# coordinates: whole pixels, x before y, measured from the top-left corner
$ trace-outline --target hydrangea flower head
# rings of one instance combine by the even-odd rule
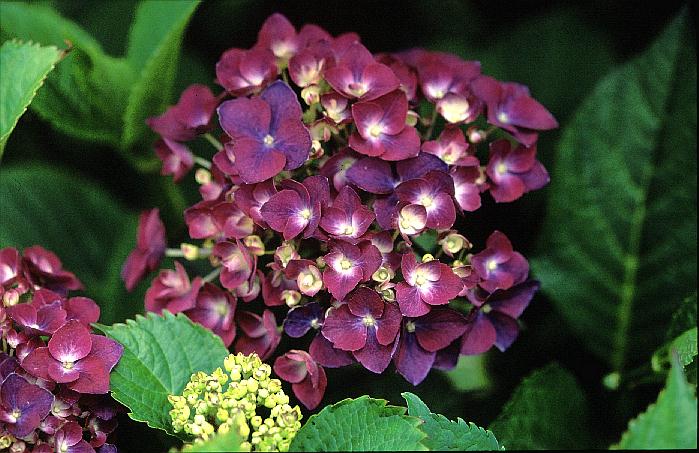
[[[20,438],[28,435],[38,427],[42,419],[48,415],[55,397],[47,390],[30,382],[19,374],[11,373],[0,385],[0,420],[5,424],[5,428],[13,435]]]

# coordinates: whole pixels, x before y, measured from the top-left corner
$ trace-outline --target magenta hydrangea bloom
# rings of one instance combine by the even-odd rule
[[[42,287],[63,295],[67,294],[68,290],[73,290],[84,289],[83,285],[77,277],[72,273],[63,269],[62,261],[53,253],[40,246],[36,245],[24,249],[22,263],[26,279],[36,288]]]
[[[260,182],[275,176],[282,170],[292,170],[300,167],[307,160],[311,146],[311,136],[301,120],[302,110],[295,93],[285,82],[277,81],[264,90],[259,97],[234,99],[222,103],[218,110],[221,127],[234,141],[225,145],[230,147],[235,158],[233,163],[239,175],[245,183]]]
[[[340,301],[362,281],[368,281],[372,275],[380,266],[382,262],[382,256],[378,249],[368,241],[355,245],[342,241],[335,241],[331,247],[331,251],[324,258],[327,265],[323,272],[323,281],[334,298]]]
[[[481,76],[472,83],[472,88],[475,94],[486,103],[488,122],[510,132],[521,143],[526,146],[531,146],[537,141],[538,135],[537,131],[554,129],[558,127],[558,123],[548,110],[530,96],[529,90],[526,86],[515,83],[500,82],[491,77]]]
[[[347,172],[359,159],[359,155],[354,152],[349,148],[344,148],[326,160],[320,168],[319,173],[327,178],[331,183],[331,188],[338,192],[349,183],[347,176]]]
[[[299,44],[295,28],[287,18],[279,13],[273,13],[264,21],[258,34],[257,42],[255,48],[270,50],[278,59],[287,60],[293,56],[298,50]]]
[[[192,238],[200,239],[221,237],[241,239],[253,233],[253,220],[249,217],[234,203],[218,200],[203,200],[186,209],[184,213],[185,221],[188,227],[189,233]]]
[[[71,320],[55,332],[48,343],[48,347],[39,347],[34,350],[22,360],[21,365],[26,371],[33,375],[51,382],[64,383],[71,389],[81,393],[101,394],[109,392],[109,374],[118,361],[123,351],[123,346],[115,341],[105,337],[91,334],[88,328],[76,320]]]
[[[263,228],[269,227],[264,220],[260,211],[262,206],[277,192],[273,179],[271,179],[255,184],[241,184],[239,188],[235,192],[234,196],[235,202],[244,213],[253,219],[254,223]]]
[[[334,200],[332,206],[324,210],[322,218],[319,225],[334,238],[339,239],[355,244],[359,242],[372,223],[375,217],[372,211],[363,205],[357,193],[350,186],[344,186]]]
[[[400,82],[393,72],[386,66],[377,62],[368,50],[358,42],[354,42],[340,56],[335,66],[327,70],[325,74],[325,79],[334,90],[351,99],[372,100],[399,88]]]
[[[420,178],[411,180],[401,183],[396,189],[396,194],[399,200],[406,203],[424,206],[426,213],[426,228],[444,230],[452,227],[456,218],[456,210],[453,199],[454,191],[453,180],[448,174],[438,171],[433,171]]]
[[[274,54],[270,50],[260,48],[248,50],[233,48],[223,53],[216,65],[216,82],[223,87],[231,94],[235,96],[243,96],[259,92],[276,78],[278,71]]]
[[[190,171],[194,164],[193,155],[187,146],[181,143],[165,138],[157,141],[154,147],[155,152],[157,156],[162,162],[161,175],[173,175],[173,182],[178,182]]]
[[[384,160],[397,161],[417,156],[420,150],[420,138],[415,128],[406,125],[406,119],[408,108],[408,101],[404,92],[397,90],[370,101],[360,102],[352,105],[352,115],[357,128],[350,137],[349,143],[351,148],[360,153],[369,156],[379,157]]]
[[[480,165],[478,158],[472,152],[470,145],[466,140],[464,135],[460,128],[456,127],[447,127],[442,131],[437,140],[427,141],[422,144],[422,151],[432,154],[438,157],[448,165],[463,166],[470,167]]]
[[[417,318],[403,318],[403,328],[400,338],[400,344],[393,358],[397,371],[415,386],[423,381],[433,366],[437,356],[437,352],[448,347],[453,341],[459,338],[464,334],[467,325],[466,318],[457,312],[446,307],[436,307],[425,315]]]
[[[159,216],[159,210],[155,208],[148,211],[142,212],[139,219],[136,248],[130,253],[125,262],[121,272],[121,276],[124,281],[128,291],[133,290],[140,280],[144,277],[146,273],[154,271],[159,265],[165,253],[167,247],[165,227]]]
[[[380,373],[384,371],[390,362],[396,347],[395,341],[399,331],[402,317],[400,311],[397,306],[382,299],[376,291],[366,287],[360,287],[349,296],[347,302],[331,310],[327,316],[321,332],[337,348],[347,351],[351,351],[355,358],[366,368],[375,373]]]
[[[181,263],[174,261],[175,269],[161,270],[157,278],[153,280],[145,295],[145,306],[146,310],[160,314],[164,309],[174,313],[178,313],[193,308],[199,291],[203,283],[200,277],[196,277],[190,284],[190,279]]]
[[[496,202],[510,202],[517,199],[527,192],[541,188],[549,182],[549,175],[545,168],[536,158],[536,144],[529,147],[521,145],[513,149],[509,140],[501,139],[490,144],[490,156],[486,171],[491,181],[489,186],[490,192]]]
[[[212,254],[221,261],[222,269],[220,275],[221,284],[228,289],[233,290],[246,281],[248,281],[254,275],[256,266],[256,259],[240,241],[233,242],[229,241],[217,242],[213,249]]]
[[[527,260],[520,254],[514,251],[511,243],[507,237],[502,233],[496,230],[488,238],[486,244],[486,249],[475,255],[471,259],[472,268],[477,272],[481,279],[479,285],[488,292],[492,292],[498,289],[508,289],[514,285],[522,282],[527,278],[529,271],[529,266]]]
[[[475,167],[455,167],[450,170],[450,174],[454,184],[454,197],[458,205],[462,210],[471,212],[477,210],[481,205],[481,193],[488,187],[485,182],[481,183],[480,180],[485,180],[479,168]]]
[[[309,410],[315,409],[321,402],[327,386],[327,377],[323,367],[317,364],[307,352],[300,350],[290,350],[275,360],[273,367],[275,373],[283,380],[291,383],[294,394],[305,407]]]
[[[260,209],[261,216],[272,229],[282,232],[285,240],[290,240],[302,233],[304,238],[308,238],[314,234],[321,219],[321,207],[329,204],[329,187],[327,178],[323,176],[312,176],[307,178],[301,183],[289,179],[282,182],[282,190],[271,197]]]
[[[335,92],[322,94],[320,99],[324,114],[326,119],[328,119],[337,125],[350,123],[352,120],[352,116],[350,108],[350,101],[345,97]]]
[[[218,104],[218,100],[207,86],[194,83],[185,89],[176,105],[169,108],[161,116],[148,118],[146,122],[151,129],[169,141],[181,142],[188,141],[209,130],[212,116]]]
[[[270,357],[274,352],[278,345],[281,339],[281,335],[277,328],[276,318],[272,312],[266,309],[261,316],[247,311],[238,311],[235,317],[236,323],[240,328],[242,332],[235,343],[234,347],[235,351],[245,354],[257,353],[263,361]]]
[[[54,445],[55,451],[63,453],[94,453],[94,450],[90,444],[83,439],[83,429],[78,423],[69,421],[62,426],[55,434],[54,439]]]
[[[234,320],[237,300],[230,292],[221,290],[219,287],[206,282],[196,296],[196,306],[184,312],[191,320],[202,325],[213,332],[221,338],[227,347],[233,342],[236,332]]]
[[[461,354],[471,355],[486,352],[493,344],[501,351],[505,351],[515,340],[519,332],[519,326],[517,320],[528,305],[540,286],[539,281],[529,280],[505,290],[498,290],[490,294],[482,294],[477,290],[469,293],[469,299],[475,306],[469,317],[469,323],[462,338],[461,347]]]
[[[0,249],[0,287],[9,287],[15,283],[17,279],[21,277],[22,273],[22,262],[21,257],[17,249],[11,247]]]
[[[428,261],[424,263],[418,263],[416,257],[411,251],[402,255],[401,268],[405,282],[399,282],[396,286],[396,299],[404,316],[417,317],[427,314],[433,306],[446,304],[458,295],[462,288],[462,281],[452,270],[449,266],[436,260]]]
[[[285,277],[289,279],[294,279],[299,291],[303,294],[312,297],[316,295],[323,287],[322,275],[315,262],[310,260],[303,259],[299,260],[294,259],[289,262],[284,271]]]
[[[66,322],[67,313],[62,307],[60,303],[56,304],[45,305],[38,307],[30,303],[21,303],[6,308],[7,315],[16,323],[23,328],[25,333],[29,335],[51,335]]]
[[[28,435],[38,427],[40,423],[49,413],[54,400],[53,394],[40,386],[31,383],[23,377],[15,373],[10,373],[0,385],[0,422],[4,423],[4,429],[14,436],[21,438]]]

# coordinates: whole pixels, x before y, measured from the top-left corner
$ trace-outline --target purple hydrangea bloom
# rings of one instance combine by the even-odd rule
[[[71,320],[55,332],[48,343],[48,347],[38,347],[31,352],[22,360],[21,365],[26,371],[35,376],[51,382],[65,383],[69,389],[82,393],[102,394],[109,392],[109,374],[118,361],[123,351],[123,347],[115,341],[105,337],[91,334],[88,328],[76,320]]]
[[[254,223],[263,228],[269,227],[264,220],[260,211],[262,206],[277,192],[273,179],[271,179],[255,184],[243,184],[235,191],[234,196],[235,202],[240,209],[247,215],[253,219]]]
[[[159,216],[159,210],[156,208],[142,212],[139,219],[136,248],[130,253],[125,262],[121,272],[121,276],[124,281],[128,291],[133,290],[140,280],[144,277],[146,273],[154,271],[159,265],[165,253],[167,246],[165,230],[165,226]]]
[[[292,389],[295,395],[308,410],[313,410],[320,404],[327,386],[327,377],[324,368],[318,365],[315,361],[307,352],[300,350],[290,350],[275,360],[273,367],[275,373],[283,380],[292,384]]]
[[[229,290],[233,290],[246,281],[250,280],[255,273],[256,263],[256,257],[250,254],[246,246],[239,241],[223,241],[217,243],[213,249],[212,254],[221,261],[222,267],[219,279],[222,285]]]
[[[467,167],[478,166],[480,163],[477,157],[471,152],[470,145],[466,140],[464,135],[460,128],[456,127],[447,127],[442,131],[437,140],[423,142],[422,151],[432,154],[438,157],[447,164],[463,167]]]
[[[243,96],[256,93],[275,80],[278,71],[274,54],[266,49],[255,49],[247,50],[232,48],[223,53],[216,65],[216,82],[222,86],[231,94],[235,96]]]
[[[25,333],[29,335],[51,335],[66,322],[67,313],[61,306],[61,304],[51,304],[38,307],[31,303],[22,303],[6,308],[7,315],[16,323],[23,328]]]
[[[273,354],[281,339],[281,335],[277,328],[276,318],[272,312],[266,309],[261,316],[250,312],[242,311],[238,311],[235,317],[236,323],[240,328],[242,332],[235,343],[234,348],[236,352],[240,352],[247,355],[254,352],[258,354],[263,362]]]
[[[356,192],[350,186],[345,186],[340,191],[333,202],[332,206],[324,210],[320,225],[331,237],[344,240],[353,244],[358,243],[371,225],[375,217],[372,211],[364,206]]]
[[[538,189],[546,185],[550,179],[548,173],[544,167],[536,158],[536,144],[529,147],[521,145],[513,149],[508,140],[503,139],[490,143],[490,156],[486,171],[491,181],[490,192],[496,202],[510,202],[517,199],[527,192]]]
[[[527,87],[516,83],[510,83],[500,82],[491,77],[481,76],[472,83],[473,92],[487,105],[487,112],[488,122],[512,133],[515,139],[526,146],[530,146],[536,142],[538,137],[537,131],[558,128],[558,123],[547,109],[531,97]]]
[[[432,306],[448,304],[450,300],[456,297],[463,287],[461,280],[452,270],[449,266],[436,260],[432,260],[424,263],[418,263],[416,257],[411,251],[402,255],[401,269],[405,282],[401,282],[396,285],[396,299],[404,316],[417,317],[427,314]]]
[[[54,438],[54,445],[55,451],[63,453],[94,453],[92,446],[82,438],[83,430],[81,426],[77,422],[69,421],[56,432]]]
[[[479,168],[475,167],[453,167],[450,172],[454,185],[454,197],[458,205],[462,210],[471,212],[477,210],[481,205],[481,194],[487,187],[486,182],[480,183],[478,181],[485,180]]]
[[[325,74],[325,79],[334,90],[351,99],[372,100],[399,88],[400,82],[391,70],[386,66],[375,61],[373,56],[362,44],[355,42],[341,55],[335,66],[327,70]]]
[[[382,262],[382,256],[378,249],[368,241],[355,245],[340,241],[335,241],[331,247],[331,251],[324,258],[327,265],[323,272],[323,281],[334,298],[340,301],[362,281],[368,281],[372,275],[380,266]]]
[[[311,136],[301,120],[302,110],[295,93],[285,82],[277,81],[265,89],[259,97],[234,99],[222,103],[218,110],[221,127],[234,140],[224,145],[230,148],[235,159],[233,164],[244,183],[257,183],[273,177],[283,170],[293,170],[300,167],[307,160],[311,147]]]
[[[469,355],[484,353],[494,344],[500,351],[506,350],[514,341],[518,335],[519,331],[517,320],[540,287],[539,282],[530,280],[505,290],[498,290],[490,294],[481,294],[477,289],[469,293],[469,299],[475,307],[469,317],[469,322],[461,343],[461,354]]]
[[[395,191],[399,201],[424,206],[426,213],[426,228],[444,230],[452,227],[456,218],[456,210],[453,199],[454,192],[453,179],[447,174],[440,171],[431,171],[421,178],[409,180],[400,184]]]
[[[383,300],[377,292],[367,287],[360,287],[350,294],[347,302],[331,310],[327,315],[321,333],[337,348],[351,352],[358,361],[366,368],[375,373],[380,373],[384,371],[390,362],[396,347],[395,341],[399,331],[402,317],[400,311],[396,305]]]
[[[4,427],[12,435],[21,438],[28,435],[38,427],[41,421],[49,414],[54,398],[53,394],[45,389],[28,381],[24,377],[12,372],[0,385],[0,421],[4,423]]]
[[[146,310],[160,314],[162,310],[166,309],[172,313],[178,313],[194,307],[197,295],[202,285],[202,280],[198,277],[194,279],[191,283],[186,271],[180,262],[174,261],[175,270],[161,270],[157,278],[153,280],[145,295],[145,306]]]
[[[498,289],[508,289],[514,285],[522,282],[526,279],[529,272],[529,266],[527,260],[520,254],[514,251],[511,243],[507,237],[502,233],[496,230],[491,234],[487,240],[485,249],[472,257],[471,264],[481,279],[479,285],[488,292],[492,292]]]
[[[213,332],[221,338],[227,347],[233,342],[236,332],[234,320],[237,299],[230,292],[221,290],[219,287],[206,282],[196,296],[196,306],[184,312],[191,320],[202,325]]]
[[[457,312],[448,308],[436,307],[425,315],[417,318],[403,318],[403,328],[400,339],[400,343],[393,360],[398,372],[414,385],[418,385],[427,375],[434,364],[438,351],[446,348],[455,340],[461,337],[467,328],[466,318]]]
[[[218,100],[207,86],[194,83],[185,89],[176,105],[169,108],[161,116],[148,118],[146,122],[151,129],[169,141],[181,142],[191,140],[210,129],[211,118],[218,104]]]
[[[42,287],[50,290],[62,295],[66,295],[69,290],[74,290],[83,289],[83,285],[77,277],[72,273],[63,269],[63,266],[59,258],[53,253],[40,246],[37,245],[24,249],[23,254],[22,266],[25,272],[25,276],[29,282],[37,288]]]
[[[302,233],[304,238],[312,236],[316,231],[321,219],[321,207],[328,205],[330,199],[328,180],[323,176],[312,176],[307,178],[301,183],[289,179],[282,182],[282,190],[271,197],[260,209],[261,216],[272,229],[282,232],[285,240],[290,240]]]
[[[371,101],[360,102],[352,105],[352,115],[357,129],[350,137],[349,143],[351,148],[360,153],[369,156],[379,157],[384,160],[395,161],[403,160],[417,156],[420,150],[420,138],[415,128],[405,124],[408,110],[408,101],[404,92],[396,90]]]
[[[156,141],[155,148],[155,153],[162,162],[161,175],[173,175],[173,180],[176,184],[190,171],[194,164],[194,159],[192,153],[186,145],[166,138]]]

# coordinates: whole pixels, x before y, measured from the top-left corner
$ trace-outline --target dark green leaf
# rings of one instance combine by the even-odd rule
[[[684,299],[673,315],[670,324],[666,337],[670,341],[687,330],[697,325],[697,295],[696,291],[693,295]]]
[[[492,451],[503,450],[492,432],[479,427],[473,423],[467,423],[459,417],[456,421],[451,421],[442,415],[432,413],[422,400],[417,395],[407,392],[401,394],[407,403],[409,415],[421,418],[424,423],[420,428],[429,436],[422,442],[432,451]]]
[[[406,416],[404,407],[387,406],[387,401],[363,396],[356,399],[347,399],[326,407],[317,414],[311,416],[292,441],[289,451],[395,451],[428,450],[421,442],[426,436],[419,428],[421,422],[419,418]]]
[[[237,452],[241,451],[240,446],[244,439],[234,430],[230,430],[224,434],[219,434],[205,442],[201,443],[196,443],[185,446],[182,450],[182,452],[193,453],[228,452]]]
[[[551,364],[536,371],[522,381],[495,421],[488,427],[496,436],[499,442],[508,449],[583,449],[592,447],[587,428],[587,403],[573,376],[557,364]]]
[[[588,347],[618,371],[645,360],[662,341],[671,312],[663,301],[679,300],[696,289],[696,219],[696,55],[687,14],[682,14],[666,30],[646,53],[606,76],[582,105],[563,134],[549,191],[551,195],[538,258],[532,261],[534,273],[542,282],[542,290],[550,295],[556,306]]]
[[[193,373],[200,371],[210,373],[217,368],[222,366],[228,351],[219,337],[181,314],[176,316],[165,310],[162,317],[149,312],[145,317],[138,315],[135,320],[127,320],[125,324],[115,324],[111,326],[98,325],[97,328],[124,346],[124,354],[111,376],[111,389],[113,397],[130,409],[130,417],[136,420],[145,422],[150,426],[172,433],[171,419],[168,412],[172,408],[167,399],[167,395],[180,395]]]
[[[685,367],[693,362],[698,353],[697,336],[697,328],[693,327],[678,336],[659,349],[652,357],[652,366],[655,371],[661,371],[671,364],[671,358],[673,354],[677,354],[680,364]]]
[[[428,230],[417,236],[413,237],[412,241],[426,253],[435,253],[437,245],[437,239],[438,235],[436,230]]]

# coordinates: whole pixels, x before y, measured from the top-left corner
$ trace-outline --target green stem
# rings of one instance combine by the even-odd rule
[[[206,283],[212,282],[220,273],[221,271],[221,267],[217,267],[212,271],[208,274],[202,278],[202,281]]]
[[[206,133],[202,136],[218,151],[220,151],[224,149],[223,145],[214,137],[209,133]],[[206,168],[210,168],[210,164],[209,163],[209,167]]]
[[[183,251],[181,249],[177,248],[167,248],[165,252],[165,256],[168,257],[176,258],[180,258],[185,256]]]
[[[434,129],[436,122],[438,112],[437,111],[436,107],[435,107],[432,113],[430,121],[430,124],[425,134],[424,135],[424,140],[428,140],[430,139]]]
[[[205,159],[198,156],[194,156],[194,162],[201,166],[202,167],[208,170],[211,169],[211,162]]]

